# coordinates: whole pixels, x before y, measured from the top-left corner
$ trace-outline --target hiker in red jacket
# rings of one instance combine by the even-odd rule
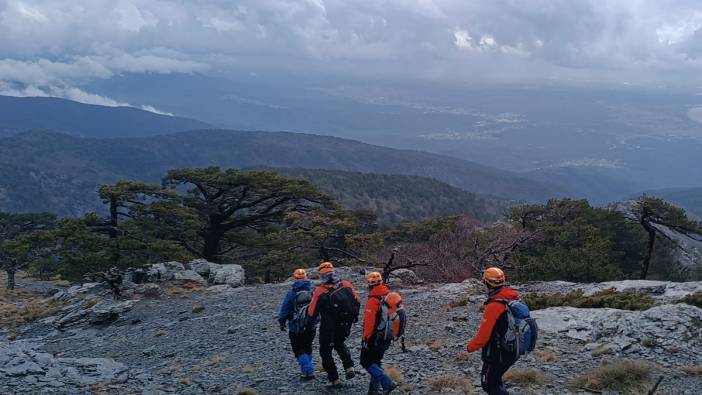
[[[370,376],[369,395],[383,395],[388,394],[396,388],[397,384],[392,381],[382,368],[381,361],[392,340],[384,339],[378,332],[378,324],[379,316],[382,312],[381,306],[385,297],[387,297],[390,292],[389,288],[383,283],[382,275],[378,272],[372,272],[367,274],[367,281],[369,288],[368,300],[365,309],[364,314],[362,347],[360,361],[363,368],[367,370]]]
[[[485,392],[491,395],[510,395],[505,388],[502,378],[504,373],[512,366],[517,359],[514,354],[501,350],[499,342],[507,331],[508,327],[508,320],[505,304],[498,301],[502,300],[506,301],[518,299],[520,293],[506,286],[504,271],[498,268],[492,267],[483,271],[483,281],[488,290],[488,298],[484,305],[484,311],[480,326],[476,334],[467,345],[468,353],[482,349],[481,357],[483,364],[481,372],[481,385]]]
[[[340,279],[331,262],[323,262],[318,269],[321,279],[321,285],[315,289],[307,312],[311,318],[310,323],[316,322],[316,318],[320,316],[319,342],[322,365],[328,376],[330,387],[337,387],[341,386],[337,369],[331,352],[335,350],[341,359],[345,372],[346,380],[355,377],[354,364],[350,352],[344,342],[350,334],[352,324],[357,322],[360,308],[360,299],[349,281]]]

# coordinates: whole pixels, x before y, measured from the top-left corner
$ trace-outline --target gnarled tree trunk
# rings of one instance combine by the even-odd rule
[[[653,252],[657,233],[655,228],[648,223],[645,219],[641,219],[641,224],[644,228],[648,234],[647,253],[642,263],[641,268],[641,279],[646,279],[648,273]]]
[[[6,270],[7,278],[7,289],[9,289],[11,290],[15,288],[15,277],[16,271],[14,270]]]

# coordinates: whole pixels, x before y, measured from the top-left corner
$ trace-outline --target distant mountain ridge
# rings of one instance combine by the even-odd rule
[[[65,215],[78,215],[101,206],[94,192],[100,183],[111,183],[120,179],[134,179],[156,182],[170,169],[178,167],[220,166],[224,168],[244,168],[257,166],[322,169],[431,177],[467,191],[504,197],[511,200],[539,201],[566,194],[557,187],[524,178],[512,173],[448,157],[417,151],[392,149],[334,137],[282,132],[255,132],[216,130],[200,130],[173,134],[136,138],[95,139],[50,132],[25,132],[0,140],[0,210],[17,211],[50,211]]]
[[[21,97],[0,96],[0,138],[24,130],[52,130],[87,137],[103,138],[108,137],[137,137],[206,128],[212,127],[204,122],[175,116],[163,115],[131,107],[110,107],[80,103],[65,99],[44,97]]]

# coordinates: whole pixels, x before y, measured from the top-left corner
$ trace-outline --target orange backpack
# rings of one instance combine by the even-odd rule
[[[378,324],[376,328],[380,340],[391,341],[403,337],[406,328],[407,318],[403,305],[402,299],[399,293],[395,292],[391,292],[382,299],[379,313]]]

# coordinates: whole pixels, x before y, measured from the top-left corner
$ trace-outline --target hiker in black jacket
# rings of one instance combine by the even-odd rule
[[[345,372],[346,379],[352,379],[355,375],[353,360],[345,342],[350,334],[352,324],[357,321],[360,308],[360,299],[350,282],[341,279],[335,272],[333,265],[329,262],[323,262],[318,269],[322,283],[314,292],[308,311],[309,315],[314,321],[318,315],[321,319],[319,334],[320,355],[322,359],[322,365],[328,376],[329,383],[333,388],[341,385],[338,372],[331,351],[335,350],[341,359]]]

